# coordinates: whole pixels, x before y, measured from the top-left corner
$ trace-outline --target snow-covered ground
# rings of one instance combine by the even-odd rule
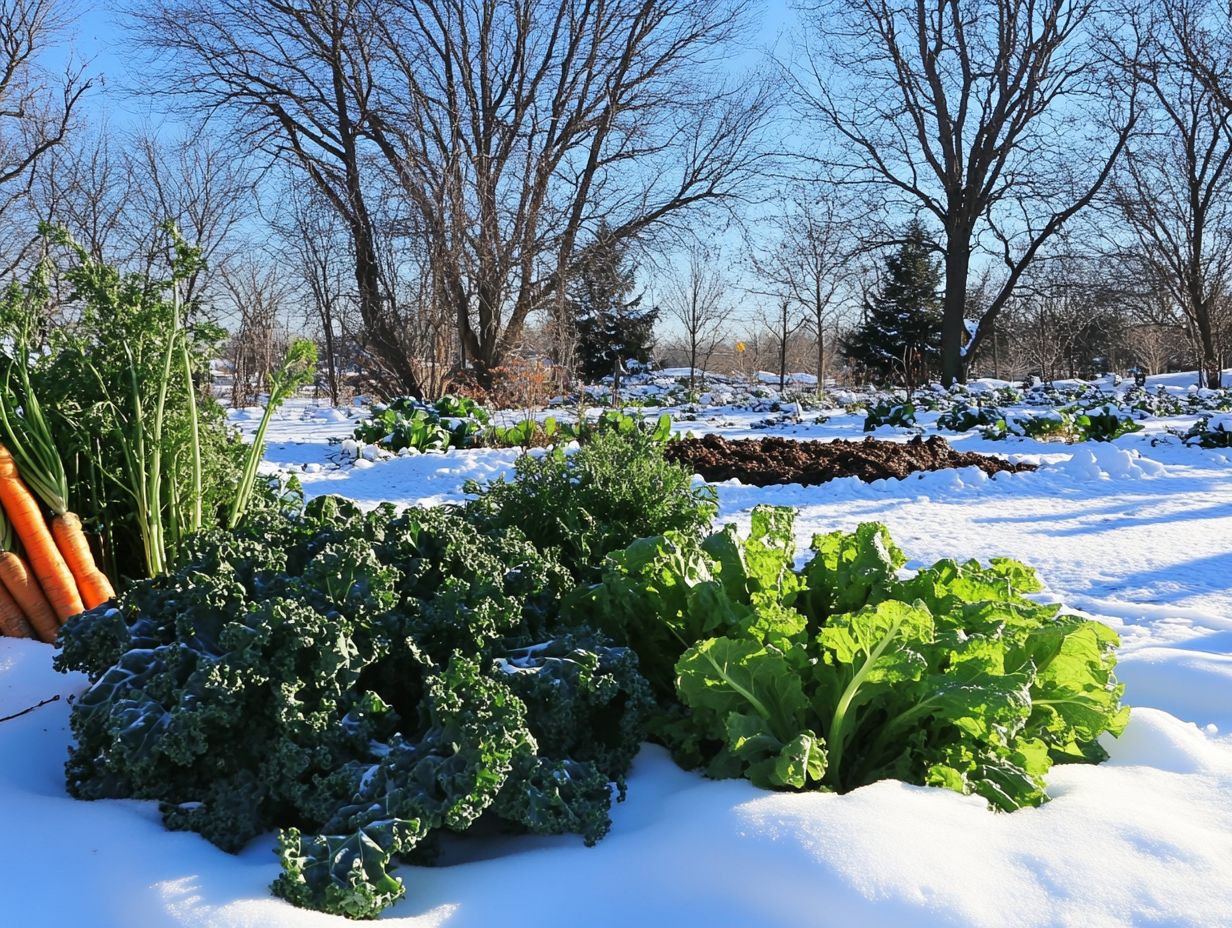
[[[409,892],[384,918],[408,926],[755,926],[1205,926],[1232,924],[1232,453],[1183,447],[1163,431],[1193,420],[1178,416],[1108,445],[986,441],[977,435],[947,436],[959,449],[1003,454],[1045,465],[1038,472],[987,477],[972,468],[867,485],[850,478],[819,487],[720,485],[721,518],[741,522],[758,502],[796,505],[802,544],[812,533],[880,519],[917,566],[941,557],[1014,556],[1038,567],[1051,597],[1116,627],[1124,642],[1118,671],[1135,711],[1123,737],[1107,743],[1112,759],[1104,765],[1055,767],[1048,780],[1053,802],[1009,815],[989,813],[979,799],[886,781],[844,795],[763,793],[742,781],[713,782],[680,770],[656,747],[642,750],[609,836],[589,850],[573,837],[468,840],[449,850],[441,868],[400,868]],[[166,832],[151,802],[78,802],[65,796],[61,766],[69,739],[67,698],[81,691],[83,680],[53,673],[46,645],[0,639],[0,717],[55,696],[62,698],[0,725],[0,924],[18,926],[342,926],[342,920],[292,908],[266,891],[277,870],[270,836],[231,857],[192,834]],[[516,451],[478,450],[350,463],[328,439],[349,435],[357,410],[321,410],[298,403],[278,415],[269,433],[268,466],[294,471],[310,495],[337,491],[365,503],[458,500],[466,479],[489,480],[511,470]],[[766,414],[719,407],[677,427],[736,436],[768,434],[752,426]],[[773,428],[799,438],[858,437],[864,416],[834,414],[822,424],[807,421]],[[881,429],[878,437],[910,437],[906,430]]]

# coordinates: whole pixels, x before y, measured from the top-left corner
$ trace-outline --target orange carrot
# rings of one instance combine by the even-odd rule
[[[40,640],[51,644],[55,641],[60,625],[39,584],[31,574],[22,558],[14,552],[0,552],[0,581],[19,606]]]
[[[34,632],[20,607],[4,586],[0,583],[0,635],[22,638],[29,638],[34,637]]]
[[[19,476],[16,465],[7,449],[0,445],[0,503],[24,549],[32,572],[60,623],[85,610],[72,574],[55,544],[38,503]]]
[[[97,568],[79,517],[75,513],[67,512],[53,517],[51,521],[51,531],[59,551],[72,573],[86,609],[91,609],[115,596],[114,590],[107,576]]]

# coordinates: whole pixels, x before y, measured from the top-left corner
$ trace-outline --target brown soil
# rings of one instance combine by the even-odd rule
[[[924,441],[917,437],[905,443],[866,438],[862,441],[799,441],[778,437],[730,440],[709,433],[701,438],[690,438],[669,442],[665,452],[667,459],[685,464],[708,481],[721,481],[735,478],[746,484],[760,486],[795,483],[814,486],[839,477],[855,476],[866,482],[884,478],[904,478],[914,472],[974,466],[991,475],[1004,471],[1014,472],[1035,470],[1035,465],[1009,462],[999,458],[968,452],[955,452],[942,437],[934,436]]]

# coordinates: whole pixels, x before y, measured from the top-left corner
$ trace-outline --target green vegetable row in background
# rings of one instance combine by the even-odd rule
[[[984,438],[998,440],[1012,435],[1046,440],[1057,439],[1073,442],[1088,441],[1109,441],[1142,429],[1132,411],[1107,403],[1085,406],[1067,406],[1036,413],[1010,414],[993,405],[973,404],[960,398],[941,413],[936,421],[937,429],[962,433],[979,427]],[[883,400],[867,411],[863,430],[867,432],[882,426],[911,428],[916,426],[916,405],[891,398]]]
[[[666,442],[671,436],[671,419],[666,413],[651,421],[616,410],[605,410],[593,421],[584,419],[575,424],[549,416],[541,420],[531,416],[505,426],[492,423],[490,413],[471,398],[446,395],[432,405],[406,396],[374,408],[372,415],[358,424],[352,433],[356,440],[393,452],[409,449],[422,452],[474,447],[522,448],[588,441],[593,436],[604,431],[627,433],[637,430],[647,431],[659,442]]]

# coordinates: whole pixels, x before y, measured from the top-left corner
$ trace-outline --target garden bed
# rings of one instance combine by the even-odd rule
[[[734,478],[754,486],[789,484],[817,485],[842,477],[854,476],[865,482],[886,478],[902,479],[916,472],[975,466],[991,476],[998,472],[1035,471],[1035,465],[1010,462],[1002,458],[953,450],[944,439],[934,436],[926,440],[916,437],[905,443],[868,438],[862,441],[801,441],[773,436],[757,439],[728,439],[711,434],[698,438],[687,438],[670,444],[665,453],[668,459],[685,464],[708,481],[722,481]]]

